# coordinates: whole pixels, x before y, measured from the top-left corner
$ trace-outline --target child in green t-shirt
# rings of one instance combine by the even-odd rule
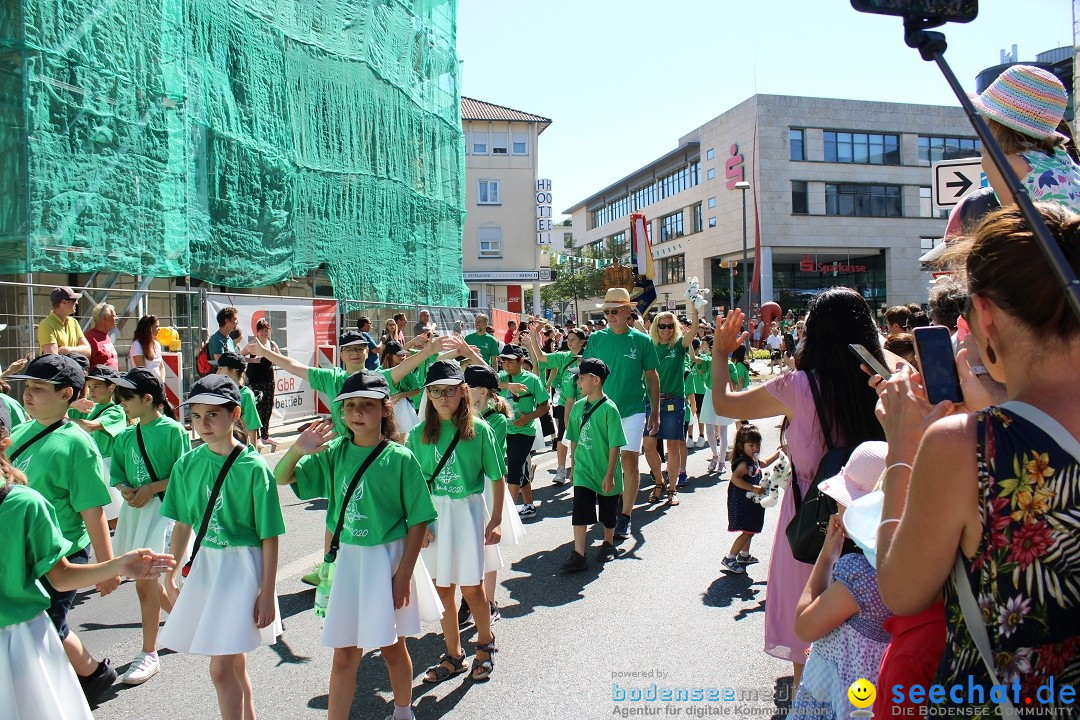
[[[114,531],[119,513],[124,501],[121,493],[109,484],[111,456],[115,438],[129,426],[123,408],[113,402],[113,382],[116,372],[106,365],[98,365],[88,370],[86,378],[86,396],[74,401],[68,411],[68,416],[77,425],[91,435],[102,456],[103,462],[103,477],[109,490],[112,501],[104,510],[110,529]]]
[[[241,395],[241,419],[246,430],[247,444],[256,449],[261,450],[264,446],[259,440],[259,432],[263,426],[257,408],[257,400],[250,388],[246,384],[246,371],[247,363],[243,356],[232,352],[225,352],[219,356],[217,374],[226,376],[232,379],[240,389]]]
[[[574,533],[574,549],[562,568],[565,573],[586,570],[588,565],[585,555],[586,531],[599,520],[604,525],[604,540],[595,557],[600,562],[607,562],[618,557],[614,543],[614,532],[623,489],[620,448],[627,443],[617,405],[604,394],[603,385],[610,372],[606,363],[596,358],[585,358],[576,369],[579,386],[584,399],[574,405],[567,427],[566,437],[570,441],[574,475],[574,500],[572,518]]]

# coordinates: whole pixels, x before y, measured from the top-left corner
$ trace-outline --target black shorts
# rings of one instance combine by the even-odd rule
[[[575,485],[572,515],[572,526],[591,526],[599,520],[605,528],[611,529],[615,527],[621,501],[621,495],[603,496],[584,486]],[[596,510],[599,505],[599,514]]]
[[[507,469],[506,482],[511,485],[528,485],[530,481],[527,467],[535,437],[531,435],[515,434],[508,434],[506,439],[507,445]]]
[[[556,405],[553,409],[552,413],[556,422],[557,432],[556,442],[561,442],[565,433],[565,407],[562,405]]]
[[[46,612],[53,624],[61,640],[65,640],[70,631],[67,621],[67,616],[73,605],[77,592],[76,590],[60,592],[54,589],[48,581],[47,577],[41,576],[40,581],[52,601]],[[67,556],[67,560],[73,564],[85,565],[89,563],[89,551],[85,548]]]
[[[705,397],[704,394],[696,394],[695,392],[694,396],[695,400],[696,414],[700,419]]]
[[[556,429],[554,421],[550,413],[546,413],[540,416],[539,421],[540,419],[541,430],[543,437],[547,438],[556,433]]]

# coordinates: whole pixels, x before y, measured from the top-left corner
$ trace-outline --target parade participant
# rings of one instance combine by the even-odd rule
[[[10,377],[27,381],[23,396],[26,411],[33,420],[14,427],[7,455],[13,465],[27,476],[29,486],[41,494],[54,508],[59,526],[70,547],[65,556],[72,564],[86,564],[89,559],[88,547],[92,542],[95,559],[104,562],[113,559],[112,545],[103,508],[112,502],[104,483],[102,458],[92,438],[65,417],[70,403],[81,394],[85,381],[83,371],[72,358],[60,353],[38,356],[26,366],[22,374]],[[106,658],[98,663],[69,628],[67,618],[75,599],[76,592],[54,589],[44,577],[41,581],[52,601],[47,612],[63,643],[64,648],[91,705],[118,677]],[[96,587],[103,596],[111,593],[119,584],[118,576],[100,580]]]
[[[41,354],[79,354],[89,359],[91,347],[84,335],[80,325],[73,315],[83,294],[74,291],[68,286],[54,288],[50,294],[53,311],[39,323],[37,333]]]
[[[152,315],[145,315],[138,320],[129,352],[129,357],[132,367],[145,367],[157,373],[164,379],[165,375],[165,370],[162,359],[162,347],[156,338],[159,328],[158,318]]]
[[[607,385],[609,398],[614,401],[619,409],[627,442],[622,448],[621,457],[625,489],[622,496],[622,509],[618,518],[614,536],[618,539],[626,539],[631,533],[631,518],[640,484],[639,460],[644,432],[656,433],[660,426],[660,393],[656,349],[649,336],[628,326],[631,309],[630,293],[622,287],[607,290],[602,308],[610,321],[610,327],[599,329],[591,335],[584,356],[601,359],[607,364],[611,373]]]
[[[663,439],[667,453],[668,477],[668,505],[678,506],[677,488],[686,485],[687,475],[681,470],[685,466],[687,451],[684,426],[685,404],[685,369],[698,323],[697,307],[691,304],[693,319],[688,331],[684,333],[674,314],[666,311],[658,314],[651,325],[649,333],[658,362],[660,423],[656,431],[647,431],[643,437],[644,451],[654,482],[654,488],[649,498],[650,503],[660,502],[664,493],[664,478],[661,472],[661,461],[657,445]]]
[[[489,321],[486,315],[480,313],[475,316],[475,332],[466,335],[464,339],[467,344],[478,348],[481,356],[488,365],[494,367],[500,350],[498,341],[488,333]]]
[[[114,527],[124,500],[120,492],[112,487],[109,481],[112,450],[116,437],[128,427],[127,419],[122,408],[113,401],[114,381],[116,374],[109,366],[101,365],[91,368],[86,377],[86,392],[87,396],[73,402],[69,408],[67,415],[73,422],[91,435],[103,459],[102,476],[113,500],[105,509],[106,518],[110,525],[110,530]]]
[[[212,362],[217,362],[221,354],[228,352],[237,352],[237,347],[233,338],[239,323],[239,312],[236,307],[228,306],[218,311],[216,318],[218,325],[218,329],[209,339],[207,350],[209,358]]]
[[[262,427],[261,419],[257,407],[257,401],[253,392],[245,384],[247,362],[240,354],[233,352],[225,352],[218,357],[217,374],[226,376],[233,380],[241,391],[241,417],[247,432],[247,444],[257,449],[262,446],[258,441],[259,432]]]
[[[172,555],[183,555],[197,527],[191,558],[183,567],[190,572],[180,589],[179,567],[168,574],[165,583],[173,608],[160,636],[160,644],[177,652],[211,656],[210,670],[223,720],[255,718],[254,701],[244,654],[263,644],[273,644],[282,629],[275,588],[279,538],[285,531],[276,486],[266,461],[246,443],[247,434],[241,421],[241,393],[234,381],[222,375],[210,375],[194,383],[188,401],[193,427],[205,443],[180,458],[174,466],[160,514],[176,521],[171,540]]]
[[[157,552],[165,552],[173,521],[161,515],[162,502],[176,461],[191,448],[188,432],[176,419],[176,413],[168,400],[160,376],[146,368],[134,368],[125,375],[114,378],[116,396],[127,418],[136,423],[120,433],[111,449],[110,481],[123,495],[125,502],[121,508],[114,538],[114,550],[119,554],[135,548],[147,547]],[[121,682],[128,685],[138,685],[153,677],[160,669],[157,647],[161,610],[171,611],[172,605],[161,582],[155,579],[136,580],[135,588],[140,604],[142,627],[142,650],[122,677]],[[176,557],[181,562],[187,559],[182,553]]]
[[[116,311],[114,306],[103,302],[97,304],[93,309],[91,315],[93,327],[86,331],[85,336],[92,349],[89,358],[91,366],[105,365],[118,372],[118,355],[111,336],[117,325]]]
[[[277,443],[269,436],[269,426],[274,406],[275,384],[274,366],[271,361],[256,355],[247,357],[246,380],[247,385],[256,396],[260,427],[257,448],[267,446],[276,447]],[[256,324],[256,338],[260,344],[268,347],[275,352],[280,353],[280,347],[270,338],[271,328],[269,321],[265,318],[260,318]]]
[[[522,347],[512,344],[506,344],[499,354],[503,368],[499,375],[500,386],[514,413],[507,428],[506,480],[509,487],[511,500],[517,506],[518,497],[522,497],[522,506],[519,513],[523,518],[536,514],[531,485],[530,458],[536,438],[536,427],[533,421],[549,411],[550,403],[549,396],[538,376],[521,368],[525,354]]]
[[[535,331],[526,336],[526,344],[536,366],[552,374],[550,385],[555,391],[553,415],[557,424],[556,446],[557,458],[557,468],[553,482],[560,485],[569,481],[569,473],[567,467],[568,444],[562,442],[565,434],[566,422],[578,393],[574,389],[577,376],[567,371],[577,366],[580,361],[586,345],[586,334],[580,330],[569,330],[566,340],[567,350],[546,352],[537,344]]]
[[[494,666],[495,640],[491,630],[490,609],[482,586],[485,569],[485,545],[498,545],[501,538],[506,467],[489,424],[474,415],[461,368],[451,361],[436,361],[427,370],[425,386],[426,404],[423,421],[410,432],[405,445],[413,451],[427,479],[439,520],[430,528],[422,555],[444,606],[442,626],[446,649],[438,664],[429,668],[424,678],[425,682],[436,683],[466,671],[456,610],[455,593],[459,586],[476,622],[478,644],[470,678],[477,681],[488,680]],[[493,483],[493,500],[490,514],[483,497],[484,485]]]
[[[689,363],[688,368],[690,372],[689,378],[696,410],[695,415],[697,422],[697,437],[696,448],[704,448],[706,441],[706,430],[702,415],[704,408],[705,396],[711,377],[711,350],[707,345],[702,352],[702,343],[708,342],[709,336],[700,336],[701,330],[699,327],[699,336],[694,338],[693,351],[693,359]],[[686,439],[689,447],[692,440],[693,426],[687,433]]]
[[[590,527],[598,521],[603,525],[603,540],[595,559],[602,564],[618,557],[614,543],[614,533],[623,485],[620,450],[625,444],[622,419],[616,405],[604,394],[604,384],[610,373],[606,363],[596,358],[582,359],[580,366],[570,371],[577,374],[584,401],[575,405],[571,413],[567,429],[575,470],[573,481],[574,499],[572,519],[574,547],[569,558],[562,565],[563,572],[575,572],[587,569],[588,563],[585,554],[586,535]]]
[[[110,581],[119,575],[149,581],[174,565],[171,556],[155,554],[147,549],[136,550],[109,561],[82,565],[66,560],[73,547],[60,528],[55,509],[41,494],[27,486],[26,476],[11,465],[4,453],[10,446],[10,419],[5,407],[0,406],[0,527],[4,528],[4,541],[0,546],[0,687],[8,689],[0,695],[0,717],[16,720],[93,720],[87,700],[47,614],[51,597],[44,587],[43,581],[55,592],[74,592],[79,588]]]
[[[341,541],[332,545],[325,562],[326,573],[333,572],[321,642],[335,650],[330,679],[328,716],[332,720],[348,719],[356,688],[356,676],[365,648],[378,647],[387,667],[395,704],[393,719],[408,720],[414,717],[411,709],[413,669],[404,637],[420,635],[420,621],[433,622],[442,617],[442,606],[419,554],[428,525],[436,516],[423,473],[411,451],[401,445],[389,399],[389,386],[381,374],[363,370],[350,376],[333,402],[341,405],[347,434],[334,438],[332,422],[319,422],[303,432],[274,469],[278,485],[290,485],[300,499],[328,498],[325,526]]]
[[[699,411],[702,421],[706,427],[706,437],[711,453],[708,469],[709,473],[723,474],[725,462],[728,458],[728,435],[730,427],[734,421],[730,418],[717,415],[713,400],[713,376],[711,372],[713,339],[711,337],[706,340],[705,346],[709,354],[708,361],[710,373],[706,380],[706,392]],[[741,366],[735,361],[734,355],[726,360],[727,376],[720,375],[721,381],[725,383],[730,391],[744,390],[738,370]],[[735,354],[745,358],[746,346],[740,346]],[[704,365],[705,357],[701,357],[702,362]],[[746,383],[750,379],[746,374]]]
[[[747,497],[746,492],[752,492],[759,495],[764,491],[762,469],[776,460],[780,454],[779,448],[768,460],[759,460],[762,438],[760,431],[755,425],[748,424],[739,426],[733,444],[733,457],[731,463],[731,477],[727,493],[728,531],[740,533],[721,563],[726,571],[736,574],[746,574],[745,565],[757,563],[758,559],[750,554],[750,545],[754,536],[763,530],[765,507]]]

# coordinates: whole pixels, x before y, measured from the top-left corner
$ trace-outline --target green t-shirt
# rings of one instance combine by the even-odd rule
[[[456,499],[483,493],[485,478],[494,481],[502,480],[506,473],[505,454],[497,443],[489,424],[481,419],[474,419],[475,437],[469,440],[461,439],[453,453],[431,485],[431,495],[444,495]],[[437,444],[426,444],[422,442],[422,434],[427,421],[420,423],[409,432],[406,445],[413,453],[421,467],[425,481],[430,478],[451,442],[456,430],[452,420],[440,421],[440,434]]]
[[[241,400],[242,420],[245,426],[248,431],[257,430],[261,429],[262,425],[258,412],[254,393],[250,388],[245,385],[240,388],[241,392]]]
[[[670,346],[654,345],[659,365],[658,370],[661,394],[683,396],[685,382],[684,375],[686,367],[686,361],[689,351],[681,342],[677,342]]]
[[[572,443],[576,443],[573,458],[573,485],[587,488],[600,495],[608,496],[621,494],[623,490],[623,477],[620,458],[616,455],[614,474],[614,489],[608,493],[602,492],[603,480],[608,471],[609,455],[612,447],[621,447],[626,444],[621,415],[615,403],[605,395],[582,428],[583,415],[597,405],[585,399],[574,404],[566,430],[566,438]]]
[[[422,388],[426,377],[428,368],[439,359],[439,354],[433,354],[420,364],[420,366],[414,371],[417,379],[417,388]],[[410,399],[413,404],[415,409],[419,412],[421,402],[425,393],[419,393]]]
[[[334,398],[340,393],[343,386],[349,375],[343,368],[308,368],[308,382],[313,389],[324,394],[331,411],[331,417],[335,431],[339,436],[348,437],[347,429],[343,419],[343,411],[340,403],[334,402]]]
[[[346,512],[341,541],[347,545],[374,546],[404,538],[410,526],[435,521],[436,513],[421,468],[411,452],[402,445],[391,442],[367,470],[355,489]],[[326,527],[332,534],[340,516],[342,499],[356,472],[374,448],[355,446],[349,437],[334,439],[325,451],[301,458],[295,469],[296,482],[290,485],[297,497],[303,500],[328,498]]]
[[[545,373],[550,370],[556,370],[552,380],[551,387],[558,389],[561,396],[562,383],[567,373],[566,368],[576,366],[580,359],[580,357],[569,351],[557,351],[547,354],[547,360],[542,364],[540,369]]]
[[[508,421],[507,417],[498,411],[491,410],[490,415],[486,409],[481,415],[491,428],[495,441],[498,452],[505,458]]]
[[[708,355],[699,355],[700,362],[691,364],[692,369],[691,376],[695,394],[704,394],[711,386],[711,374],[712,358]]]
[[[102,423],[103,429],[90,433],[102,456],[110,458],[116,437],[128,427],[128,423],[126,414],[121,406],[112,402],[103,404],[95,404],[94,408],[88,413],[83,413],[71,408],[68,412],[68,418],[93,420]]]
[[[684,399],[691,395],[695,394],[695,386],[693,370],[686,364],[683,373],[683,379],[684,391],[683,395]],[[692,419],[691,404],[689,400],[684,401],[684,422],[690,422]]]
[[[285,530],[277,489],[272,473],[261,455],[249,446],[245,446],[229,471],[213,509],[203,545],[219,549],[238,546],[260,547],[263,540],[284,534]],[[212,488],[227,457],[213,453],[205,444],[185,454],[175,463],[161,511],[162,515],[190,526],[198,532]]]
[[[659,364],[654,344],[648,335],[632,328],[625,334],[615,334],[609,328],[591,334],[583,357],[593,357],[603,360],[609,367],[610,373],[604,384],[607,396],[616,404],[622,417],[646,412],[646,386],[642,376],[645,371],[657,369]]]
[[[39,493],[25,486],[13,486],[0,508],[0,527],[4,527],[4,540],[0,545],[0,629],[31,620],[50,606],[50,598],[38,580],[73,549],[61,532],[54,509]]]
[[[166,416],[161,416],[142,427],[142,434],[145,447],[158,480],[170,479],[176,461],[191,449],[190,438],[183,426]],[[130,426],[117,438],[113,448],[109,482],[114,486],[124,482],[135,488],[150,483],[151,479],[139,449],[136,426]]]
[[[499,371],[499,383],[520,383],[526,386],[526,393],[515,397],[509,390],[503,390],[499,393],[507,399],[513,411],[512,415],[507,425],[507,433],[524,435],[535,436],[536,430],[532,422],[520,427],[514,425],[513,421],[521,416],[534,412],[539,405],[549,401],[550,397],[543,383],[536,374],[526,371],[521,371],[517,376],[512,376],[504,371]]]
[[[493,336],[487,333],[480,334],[475,332],[465,336],[464,340],[467,345],[474,346],[480,350],[480,354],[490,366],[495,367],[495,359],[498,355],[500,351],[499,343]]]
[[[420,389],[422,384],[416,370],[413,371],[403,377],[400,383],[395,384],[392,377],[393,370],[389,368],[382,368],[376,371],[382,375],[388,384],[389,392],[392,395],[401,392],[405,392]]]
[[[28,421],[29,417],[19,401],[4,393],[0,392],[0,399],[8,408],[11,416],[12,428]]]
[[[744,390],[748,388],[750,383],[749,378],[749,370],[744,364],[729,361],[729,375],[731,372],[731,366],[734,365],[735,375],[731,376],[733,385],[736,390]]]
[[[90,435],[70,421],[66,423],[29,447],[13,463],[28,476],[30,487],[36,490],[54,507],[61,532],[72,545],[72,552],[85,548],[91,540],[80,512],[107,505],[112,501],[104,483],[102,457]],[[35,421],[29,421],[12,429],[12,441],[7,452],[8,458],[46,427]]]

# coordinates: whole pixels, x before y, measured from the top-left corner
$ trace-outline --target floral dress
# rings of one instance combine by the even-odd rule
[[[1080,168],[1063,149],[1057,148],[1052,156],[1038,151],[1021,153],[1021,157],[1030,165],[1031,169],[1021,180],[1033,201],[1058,202],[1073,212],[1080,213]]]
[[[1057,688],[1080,685],[1080,443],[1053,418],[1027,403],[1012,402],[977,413],[979,493],[983,532],[974,562],[963,561],[972,590],[982,609],[999,682],[1010,685],[1019,680],[1021,706],[1029,696],[1035,704],[1037,689],[1054,678],[1054,701],[1058,700]],[[947,629],[945,652],[934,682],[947,685],[970,682],[983,685],[989,708],[989,690],[993,684],[964,621],[952,579],[945,586]],[[1057,715],[1068,717],[1073,705],[1037,704],[1044,714],[1057,707]]]

